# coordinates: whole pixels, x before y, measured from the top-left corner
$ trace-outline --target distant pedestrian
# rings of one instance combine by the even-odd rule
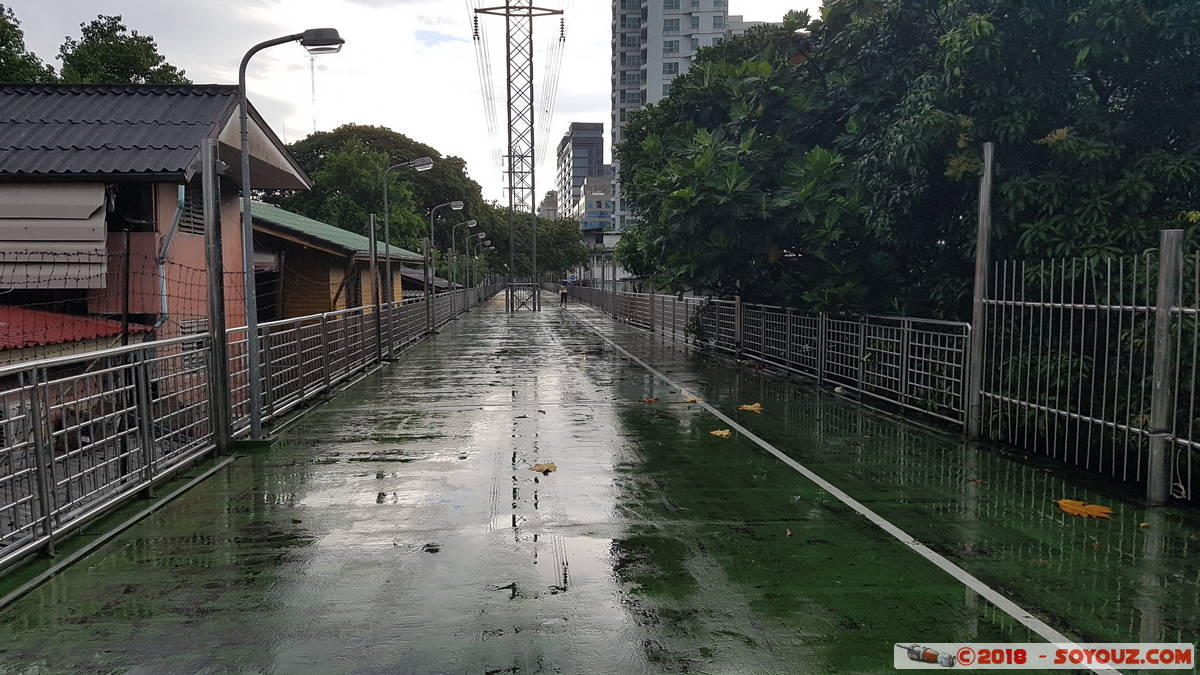
[[[568,293],[568,286],[564,283],[560,283],[559,293],[560,297],[560,307],[564,307],[567,303]]]

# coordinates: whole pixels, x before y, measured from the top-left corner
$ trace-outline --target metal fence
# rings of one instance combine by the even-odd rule
[[[52,550],[55,540],[215,448],[211,378],[216,371],[210,334],[189,336],[0,367],[0,569],[39,550]],[[423,338],[427,333],[424,299],[411,299],[377,309],[370,306],[264,323],[259,326],[263,418],[276,420],[303,403],[331,391],[338,384]],[[248,375],[246,368],[244,327],[228,330],[232,434],[244,433],[249,427]],[[450,292],[434,298],[438,327],[499,292],[500,285],[455,291],[453,315]]]
[[[605,291],[591,287],[572,287],[572,295],[622,321],[700,347],[771,365],[849,391],[964,426],[966,419],[966,382],[970,324],[913,318],[866,315],[841,317],[787,308],[705,298]]]
[[[1197,359],[1200,348],[1200,254],[1185,257],[1176,250],[1175,259],[1165,268],[1159,252],[1121,258],[999,262],[993,266],[985,297],[986,319],[985,366],[981,386],[981,435],[1127,482],[1148,484],[1157,466],[1163,477],[1160,489],[1177,499],[1194,500],[1193,463],[1200,446],[1196,399]]]

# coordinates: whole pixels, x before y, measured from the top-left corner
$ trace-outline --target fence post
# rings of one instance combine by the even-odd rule
[[[865,392],[865,371],[867,355],[868,322],[870,318],[863,316],[859,322],[858,359],[856,379],[858,389]]]
[[[327,396],[331,393],[331,366],[327,314],[322,313],[320,320],[321,344],[321,355],[323,386]]]
[[[790,368],[793,366],[793,345],[792,341],[793,331],[793,311],[790,307],[785,310],[786,314],[785,325],[785,365]]]
[[[735,319],[734,332],[735,354],[740,356],[743,350],[744,328],[744,307],[741,295],[735,295]]]
[[[374,321],[376,348],[375,358],[377,363],[382,363],[384,359],[383,352],[383,340],[381,283],[378,271],[378,256],[376,236],[376,214],[370,214],[369,221],[369,244],[371,248],[369,270],[370,268],[372,297],[374,306]]]
[[[985,301],[990,261],[991,199],[994,167],[994,143],[984,143],[984,164],[980,187],[972,320],[969,369],[967,391],[967,437],[978,440],[981,436],[982,420],[982,401],[981,394],[986,336],[986,312]]]
[[[899,388],[899,401],[901,405],[906,405],[908,400],[908,394],[910,382],[910,374],[909,370],[912,326],[912,322],[906,319],[902,323],[902,329],[900,351],[901,349]]]
[[[148,368],[144,350],[136,353],[134,364],[134,380],[139,432],[139,441],[142,450],[143,474],[143,480],[146,485],[146,497],[153,497],[153,490],[150,484],[154,477],[154,453],[155,439],[153,430],[154,422]]]
[[[218,168],[218,142],[215,138],[203,141],[201,156],[202,204],[204,216],[205,252],[207,270],[209,346],[211,357],[209,373],[210,421],[215,446],[219,455],[229,454],[231,445],[232,410],[231,406],[227,324],[225,306],[222,231],[220,212],[220,174],[224,172],[224,167]]]
[[[827,341],[827,316],[822,312],[818,317],[817,356],[817,377],[818,385],[823,385],[825,380]]]
[[[649,286],[649,293],[648,297],[649,301],[649,330],[654,334],[655,328],[655,302],[654,287],[652,283]]]
[[[54,504],[50,487],[53,483],[52,465],[47,457],[48,440],[40,404],[38,383],[40,379],[38,375],[38,370],[33,369],[33,385],[27,384],[24,371],[19,376],[19,385],[27,390],[29,406],[26,410],[28,424],[33,435],[34,459],[36,465],[35,476],[41,508],[42,528],[47,540],[44,550],[45,555],[51,556],[55,555],[53,518]]]
[[[262,334],[260,343],[262,352],[260,360],[264,383],[264,388],[262,392],[264,400],[264,405],[267,415],[273,416],[275,393],[273,383],[273,372],[271,341],[271,326],[261,326]]]
[[[1150,456],[1147,490],[1147,498],[1151,505],[1164,505],[1170,497],[1171,469],[1173,450],[1174,395],[1173,388],[1171,330],[1175,308],[1181,304],[1179,280],[1182,263],[1183,230],[1163,230],[1161,236],[1154,333],[1149,452]]]

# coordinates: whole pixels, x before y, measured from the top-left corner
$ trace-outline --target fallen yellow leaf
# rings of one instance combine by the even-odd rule
[[[1150,524],[1147,522],[1143,522],[1139,524],[1139,528],[1146,529],[1150,527]]]
[[[753,403],[755,404],[744,405],[740,405],[738,408],[739,411],[746,411],[758,413],[761,413],[763,410],[761,403]]]
[[[1108,507],[1094,504],[1088,504],[1082,501],[1066,499],[1053,500],[1064,513],[1074,516],[1084,518],[1088,518],[1111,519],[1112,513],[1112,509]]]
[[[556,464],[552,463],[545,463],[543,464],[536,464],[528,468],[532,471],[542,473],[546,475],[557,470]]]
[[[684,399],[685,404],[686,403],[693,404],[699,403],[701,399],[695,398],[693,398],[689,397]]]
[[[710,434],[719,437],[728,439],[732,437],[732,431],[728,429],[724,429],[720,430],[711,431]]]
[[[639,399],[639,402],[644,403],[658,403],[660,399],[656,397],[654,398],[649,398]]]

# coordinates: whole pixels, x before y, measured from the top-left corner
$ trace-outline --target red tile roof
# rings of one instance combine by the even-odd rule
[[[121,335],[121,322],[94,317],[70,315],[26,308],[0,305],[0,350],[15,349],[115,337]],[[130,334],[151,332],[151,327],[138,324],[130,324]]]

